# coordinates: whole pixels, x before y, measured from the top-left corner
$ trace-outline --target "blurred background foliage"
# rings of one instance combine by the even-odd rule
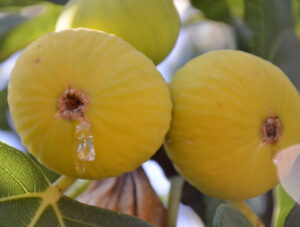
[[[176,46],[170,55],[158,67],[168,83],[175,71],[190,59],[208,51],[227,48],[244,50],[259,56],[272,62],[281,68],[288,76],[299,90],[300,87],[300,0],[174,0],[180,14],[182,22],[182,28]],[[56,20],[63,6],[68,0],[51,0],[47,1],[33,0],[0,0],[0,136],[0,140],[4,140],[3,133],[15,133],[9,115],[7,101],[7,83],[12,66],[20,51],[39,37],[50,32],[54,31]],[[233,223],[229,226],[248,226],[247,220],[242,217],[239,212],[228,205],[221,205],[223,201],[205,196],[190,185],[186,183],[183,190],[182,203],[191,206],[194,210],[208,226],[223,226],[227,223]],[[280,187],[274,197],[271,192],[249,201],[249,205],[258,213],[267,226],[271,226],[272,213],[274,205],[273,226],[299,226],[300,208]],[[169,178],[177,174],[162,148],[153,159],[159,163]]]

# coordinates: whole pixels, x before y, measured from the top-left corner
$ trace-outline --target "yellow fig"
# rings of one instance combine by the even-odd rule
[[[165,134],[169,128],[171,117],[171,102],[167,86],[152,61],[125,41],[116,36],[93,30],[85,29],[71,29],[49,34],[40,38],[25,49],[14,67],[8,89],[8,102],[15,127],[27,149],[43,164],[61,174],[82,178],[102,179],[106,177],[117,176],[135,169],[151,157],[163,142]]]
[[[239,51],[229,50],[221,50],[208,53],[193,59],[177,72],[172,81],[170,87],[173,104],[173,117],[171,127],[166,139],[165,146],[168,154],[175,164],[178,171],[192,184],[204,193],[218,198],[232,200],[242,200],[257,196],[268,191],[278,183],[277,171],[274,162],[278,152],[292,145],[300,143],[300,100],[297,90],[281,70],[272,64],[256,56]]]
[[[180,26],[180,22],[179,17],[172,0],[70,0],[64,8],[57,22],[56,29],[58,31],[68,28],[74,28],[81,27],[99,30],[117,35],[121,37],[149,57],[156,64],[162,61],[169,53],[176,42]]]

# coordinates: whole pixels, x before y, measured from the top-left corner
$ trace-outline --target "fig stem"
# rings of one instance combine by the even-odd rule
[[[184,180],[182,176],[178,175],[179,176],[175,176],[170,179],[171,183],[171,187],[168,202],[168,209],[167,214],[166,227],[176,227],[178,213],[180,201],[181,199],[182,190],[184,182]]]
[[[265,226],[259,218],[247,204],[242,200],[227,200],[227,204],[228,203],[240,211],[249,221],[254,227],[265,227]]]
[[[274,204],[273,209],[272,219],[271,226],[274,227],[283,227],[285,224],[286,219],[289,214],[295,205],[296,203],[286,192],[281,184],[279,184],[273,191]],[[285,205],[281,204],[283,201]]]
[[[88,180],[78,179],[71,185],[65,193],[65,195],[73,199],[76,199],[80,194],[86,190],[93,181],[92,180]]]
[[[271,226],[274,227],[278,226],[282,226],[285,224],[280,222],[282,222],[281,220],[286,220],[283,218],[282,217],[280,221],[280,217],[279,217],[281,212],[280,207],[280,196],[279,187],[282,187],[279,185],[273,190],[274,206],[273,210]],[[288,215],[288,212],[287,213]]]
[[[62,176],[56,180],[53,184],[53,186],[58,188],[58,189],[61,193],[62,194],[78,179],[76,178],[75,178],[63,175],[64,176]]]

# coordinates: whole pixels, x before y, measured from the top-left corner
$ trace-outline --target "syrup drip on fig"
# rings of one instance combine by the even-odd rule
[[[76,159],[76,170],[80,173],[84,173],[86,170],[86,162],[91,162],[95,160],[96,153],[95,152],[93,137],[90,131],[90,124],[84,121],[75,124],[75,137],[74,150]]]
[[[86,162],[91,162],[95,160],[95,154],[94,142],[93,137],[90,131],[90,125],[86,113],[89,102],[88,96],[86,95],[84,91],[74,88],[69,85],[65,91],[61,95],[58,101],[58,110],[55,116],[58,117],[62,117],[63,119],[72,121],[74,124],[74,147],[73,149],[76,161],[76,169],[78,173],[84,173],[86,170]]]

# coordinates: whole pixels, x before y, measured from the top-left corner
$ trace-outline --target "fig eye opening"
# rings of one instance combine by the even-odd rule
[[[280,120],[279,117],[271,113],[270,116],[268,116],[262,124],[261,131],[262,143],[265,144],[274,144],[280,141],[282,130],[282,125]]]
[[[83,101],[79,97],[74,94],[67,94],[65,100],[66,109],[70,111],[73,111],[77,109],[81,109],[84,105]]]
[[[58,112],[56,113],[56,117],[61,117],[67,120],[75,121],[79,121],[86,120],[86,112],[88,104],[88,98],[84,91],[68,86],[66,90],[62,93],[58,100]]]

